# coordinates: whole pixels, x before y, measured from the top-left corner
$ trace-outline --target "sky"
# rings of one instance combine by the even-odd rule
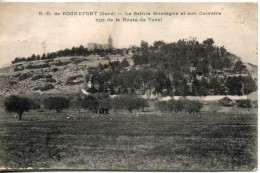
[[[208,38],[212,38],[215,42],[215,46],[223,46],[230,52],[240,57],[242,61],[251,63],[257,65],[258,63],[258,34],[257,3],[251,3],[168,3],[86,3],[88,2],[74,3],[57,2],[55,3],[0,3],[0,66],[9,64],[16,57],[27,57],[33,54],[41,54],[68,48],[77,47],[81,45],[86,46],[90,42],[94,42],[102,44],[106,44],[110,34],[113,39],[114,47],[118,48],[129,47],[129,45],[140,45],[141,40],[144,40],[151,44],[155,41],[160,40],[167,42],[175,42],[180,39],[194,37],[200,42]],[[84,12],[92,12],[90,11],[105,12],[116,12],[116,16],[57,15],[53,12]],[[142,12],[175,12],[179,15],[167,16],[126,16],[125,13]],[[122,18],[135,18],[139,20],[143,17],[147,22],[122,22]],[[103,19],[107,20],[109,17],[113,19],[119,18],[121,22],[97,22],[96,19]],[[198,15],[202,12],[220,12],[222,15]],[[162,18],[162,22],[148,22],[147,18]],[[49,12],[53,15],[39,15],[39,12]],[[196,15],[187,15],[188,12],[196,12]],[[180,15],[184,11],[186,15]],[[122,12],[122,16],[117,14]]]

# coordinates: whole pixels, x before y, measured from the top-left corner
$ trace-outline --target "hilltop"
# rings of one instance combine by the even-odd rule
[[[27,58],[16,58],[9,67],[0,68],[0,91],[3,95],[16,94],[27,94],[68,93],[80,93],[82,89],[86,90],[91,93],[100,92],[106,92],[112,94],[136,94],[150,96],[153,94],[168,96],[184,96],[229,95],[247,95],[257,90],[257,66],[251,64],[243,63],[240,58],[229,52],[223,47],[214,46],[214,39],[208,39],[200,43],[194,40],[179,40],[178,42],[168,43],[161,41],[156,41],[152,46],[142,40],[140,47],[133,47],[128,49],[90,50],[81,46],[77,48],[67,49],[47,54],[39,55],[33,55]]]

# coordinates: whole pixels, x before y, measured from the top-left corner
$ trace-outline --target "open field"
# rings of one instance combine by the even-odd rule
[[[193,171],[209,171],[254,170],[257,166],[257,115],[253,113],[244,114],[220,113],[215,114],[207,112],[192,115],[183,113],[172,114],[148,113],[150,112],[132,114],[126,113],[103,115],[96,115],[85,112],[72,111],[68,111],[58,114],[50,111],[40,112],[33,111],[24,114],[24,120],[19,121],[13,116],[14,114],[1,113],[0,128],[0,167],[21,168],[69,169],[102,170],[150,170]]]

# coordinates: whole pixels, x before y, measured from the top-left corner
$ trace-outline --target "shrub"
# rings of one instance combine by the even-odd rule
[[[19,83],[16,81],[9,81],[9,83],[11,86],[16,85]]]
[[[155,108],[159,110],[163,113],[168,111],[168,102],[166,101],[159,101],[155,103]]]
[[[51,89],[54,89],[54,85],[52,84],[48,84],[46,85],[39,90],[43,91],[47,91]]]
[[[138,105],[140,110],[140,107],[142,110],[143,112],[145,107],[149,107],[149,104],[147,100],[146,99],[137,97],[136,100],[137,107]]]
[[[41,90],[43,88],[41,87],[34,87],[33,90]]]
[[[235,105],[233,101],[234,100],[232,100],[228,97],[224,97],[223,99],[219,100],[219,102],[222,106],[229,107],[233,107]]]
[[[221,110],[221,106],[219,102],[213,102],[209,104],[208,109],[209,110],[215,113],[215,112],[219,112],[217,111]]]
[[[259,101],[255,100],[251,102],[253,108],[258,108],[258,102]]]
[[[203,108],[203,104],[201,102],[197,101],[183,100],[184,108],[185,112],[192,113],[199,113],[202,108]]]
[[[175,112],[181,112],[184,108],[184,101],[182,100],[178,100],[176,103],[175,108]]]
[[[72,58],[70,59],[74,64],[78,64],[84,61],[86,61],[86,59],[84,58]]]
[[[111,109],[111,102],[108,100],[102,100],[101,102],[100,100],[99,107],[99,113],[102,114],[104,113],[107,114],[109,113],[109,109]]]
[[[44,77],[46,78],[52,78],[52,76],[53,75],[49,74]]]
[[[24,67],[22,66],[17,66],[19,67],[15,67],[14,70],[15,71],[20,71],[24,70]]]
[[[20,73],[16,73],[18,74],[14,74],[13,77],[18,77],[22,74]]]
[[[42,68],[46,68],[50,67],[50,65],[46,63],[46,64],[33,65],[29,65],[28,64],[27,69],[35,69]]]
[[[141,100],[143,99],[132,95],[121,95],[123,96],[118,96],[114,98],[112,102],[112,106],[115,110],[122,109],[126,109],[130,112],[131,112],[135,109],[139,110],[140,108],[144,109],[143,108],[148,106],[148,102],[143,100]]]
[[[67,65],[71,63],[70,61],[63,62],[59,60],[58,62],[53,65],[58,66],[63,66]]]
[[[123,102],[125,100],[121,97],[123,96],[116,96],[118,97],[114,97],[112,100],[112,106],[114,110],[118,110],[126,108],[125,107],[124,105],[126,104]]]
[[[97,94],[86,96],[84,100],[82,102],[82,107],[87,109],[95,113],[106,114],[108,114],[112,106],[111,105],[111,100],[108,94],[106,93],[97,93]]]
[[[184,109],[184,105],[186,103],[182,100],[176,100],[172,99],[168,101],[168,103],[167,110],[172,112],[172,111],[176,112],[180,112]]]
[[[136,100],[133,96],[129,95],[131,96],[125,96],[123,99],[125,100],[123,101],[125,109],[127,109],[130,113],[135,109],[139,109],[140,108],[138,104],[137,105]]]
[[[155,107],[162,112],[180,112],[184,110],[185,112],[192,113],[198,113],[202,109],[203,105],[202,103],[198,101],[182,100],[176,100],[172,99],[168,101],[160,101],[155,104]]]
[[[251,100],[250,99],[246,99],[244,100],[237,100],[236,103],[238,107],[245,108],[251,108],[252,107]]]
[[[74,81],[66,82],[66,85],[75,85],[80,84],[85,82],[81,80],[78,81]]]
[[[45,104],[47,108],[51,110],[55,110],[59,113],[60,112],[64,109],[68,109],[70,104],[70,100],[64,97],[50,97],[46,99],[45,100]]]
[[[31,108],[31,103],[29,99],[27,98],[20,97],[18,96],[12,95],[5,99],[4,104],[6,112],[14,112],[18,113],[19,119],[20,121],[22,118],[22,114],[26,111],[30,110]]]
[[[46,81],[47,82],[55,83],[57,81],[55,79],[51,78],[47,78]]]
[[[31,80],[35,81],[36,80],[43,78],[43,75],[35,75],[37,76],[33,76]]]
[[[56,72],[58,71],[58,67],[57,69],[56,67],[51,70],[51,71]]]
[[[82,75],[75,75],[77,76],[72,76],[67,79],[66,81],[66,85],[74,85],[79,84],[85,82],[81,80],[78,81],[74,81],[78,78],[80,78],[84,76]]]
[[[91,111],[94,113],[98,113],[98,104],[99,104],[97,99],[96,97],[92,95],[90,95],[86,96],[81,102],[81,105],[82,107]]]
[[[90,87],[92,88],[88,88],[87,91],[88,92],[92,94],[96,93],[97,91],[98,90],[94,87]]]
[[[30,99],[31,107],[32,110],[36,109],[40,109],[41,105],[40,107],[40,103],[41,102]]]
[[[31,74],[27,73],[23,73],[25,74],[21,74],[18,79],[21,80],[19,81],[25,80],[31,77]]]

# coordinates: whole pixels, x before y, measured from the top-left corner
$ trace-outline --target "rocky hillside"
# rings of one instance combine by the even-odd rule
[[[190,96],[223,95],[247,95],[257,90],[257,66],[250,64],[243,63],[240,58],[229,52],[223,47],[215,47],[213,39],[208,39],[200,43],[195,40],[184,41],[183,39],[173,43],[166,43],[162,41],[157,41],[152,45],[149,46],[147,42],[142,41],[140,47],[126,49],[104,50],[98,50],[90,51],[82,46],[78,48],[67,49],[40,56],[33,55],[27,58],[15,58],[11,67],[0,68],[0,93],[3,95],[15,94],[70,93],[78,93],[83,89],[89,89],[89,92],[107,92],[111,94],[156,94],[168,96]]]
[[[15,94],[50,93],[64,93],[62,92],[78,93],[81,89],[85,89],[87,85],[85,78],[89,68],[98,66],[98,64],[108,64],[109,60],[103,57],[97,56],[92,56],[84,57],[77,56],[73,57],[60,57],[55,59],[51,61],[47,60],[43,61],[35,61],[18,63],[10,66],[11,67],[5,67],[0,69],[0,93],[3,95]],[[112,61],[117,60],[121,60],[126,57],[118,56],[111,56]]]

